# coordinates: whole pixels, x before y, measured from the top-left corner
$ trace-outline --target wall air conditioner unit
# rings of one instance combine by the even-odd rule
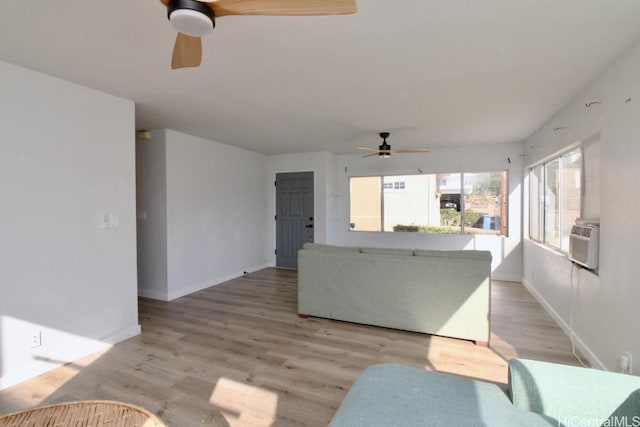
[[[594,270],[598,268],[599,225],[583,223],[578,220],[572,228],[570,236],[570,241],[569,256],[570,260],[583,266],[589,269]]]

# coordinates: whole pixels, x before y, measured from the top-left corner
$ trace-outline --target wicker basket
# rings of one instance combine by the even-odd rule
[[[0,416],[0,427],[61,427],[65,426],[84,427],[168,427],[153,414],[142,408],[130,404],[113,401],[97,401],[81,401],[64,403],[34,408]]]

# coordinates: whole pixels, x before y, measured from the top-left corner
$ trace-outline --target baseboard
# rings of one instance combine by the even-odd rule
[[[494,280],[498,281],[515,282],[521,282],[521,277],[517,276],[503,275],[491,273],[491,279]]]
[[[249,273],[261,270],[272,267],[273,266],[268,263],[263,263],[265,264],[258,265],[246,271],[250,272]]]
[[[121,330],[101,340],[101,342],[109,344],[115,344],[133,337],[141,334],[141,324],[136,324]]]
[[[571,328],[560,315],[538,292],[532,284],[526,279],[522,278],[522,283],[525,287],[541,305],[545,310],[553,319],[569,338],[571,335]],[[573,335],[575,347],[585,356],[592,366],[598,369],[608,371],[608,369],[605,365],[574,331]]]
[[[233,279],[243,276],[245,271],[249,273],[257,271],[268,267],[267,263],[250,267],[245,270],[236,272],[215,278],[202,283],[197,284],[176,290],[168,293],[166,297],[165,301],[170,301],[207,288],[218,285]]]
[[[147,298],[164,301],[168,301],[166,292],[159,291],[154,289],[139,288],[138,291],[138,296],[141,297]]]

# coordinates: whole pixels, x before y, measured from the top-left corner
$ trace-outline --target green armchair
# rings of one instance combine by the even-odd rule
[[[640,427],[640,377],[577,367],[514,358],[509,363],[509,383],[507,391],[493,383],[393,364],[374,365],[364,370],[354,383],[331,422],[329,427],[414,426],[566,426]]]
[[[578,367],[528,360],[514,359],[509,362],[509,394],[514,407],[554,418],[559,426],[599,426],[640,427],[640,377]]]

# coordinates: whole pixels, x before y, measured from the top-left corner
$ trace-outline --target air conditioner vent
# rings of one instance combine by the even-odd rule
[[[598,268],[599,225],[573,225],[570,237],[570,245],[569,256],[570,260],[590,269],[594,270]]]

